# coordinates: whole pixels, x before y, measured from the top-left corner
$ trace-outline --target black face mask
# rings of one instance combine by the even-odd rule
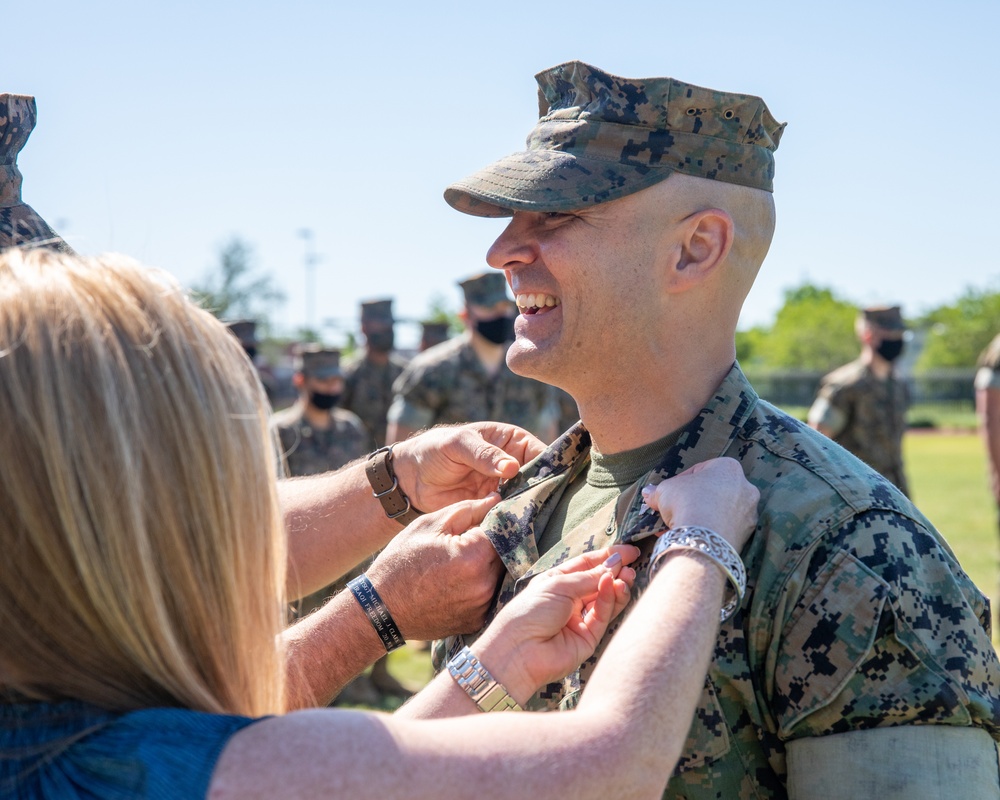
[[[500,344],[514,339],[514,318],[509,316],[503,316],[490,320],[481,320],[476,322],[475,328],[477,332],[489,341],[495,344]]]
[[[904,349],[904,341],[901,339],[887,339],[882,341],[876,349],[876,352],[884,359],[889,362],[892,362],[898,358]]]
[[[334,394],[330,394],[318,392],[311,392],[309,396],[309,403],[318,409],[326,411],[335,407],[338,403],[341,397],[340,393]]]
[[[375,351],[382,352],[388,352],[392,350],[394,346],[394,330],[388,330],[386,331],[374,331],[366,335],[366,342],[369,348]]]
[[[257,348],[254,346],[245,346],[244,348],[247,355],[252,362],[255,358],[257,353]]]

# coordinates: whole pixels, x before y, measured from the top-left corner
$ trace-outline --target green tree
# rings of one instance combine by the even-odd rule
[[[253,318],[266,327],[268,312],[285,300],[285,295],[274,283],[270,275],[256,273],[254,267],[254,254],[251,244],[235,235],[219,250],[219,263],[204,278],[202,283],[191,288],[195,301],[221,319]]]
[[[855,305],[837,296],[831,289],[805,283],[800,286],[786,290],[783,305],[770,329],[744,338],[744,346],[750,346],[749,356],[756,366],[768,369],[794,369],[827,371],[856,357],[860,350],[853,330],[857,309]]]
[[[429,310],[424,321],[433,322],[439,322],[448,323],[450,334],[457,335],[464,331],[464,324],[456,311],[452,309],[442,294],[436,293],[431,297]]]
[[[918,372],[943,367],[972,367],[981,351],[1000,330],[1000,290],[993,288],[978,289],[969,287],[955,303],[938,307],[929,312],[921,321],[921,325],[929,328],[925,346],[916,365]]]

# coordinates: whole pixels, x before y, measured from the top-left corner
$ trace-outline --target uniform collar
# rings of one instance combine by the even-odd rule
[[[581,421],[558,439],[500,489],[503,499],[484,520],[483,527],[510,574],[516,579],[529,576],[576,553],[550,552],[539,561],[536,533],[543,531],[565,490],[589,465],[591,436]],[[682,428],[675,444],[669,447],[655,468],[620,497],[614,512],[615,542],[636,542],[661,531],[664,525],[658,514],[645,507],[638,488],[649,483],[656,484],[695,465],[725,453],[760,400],[736,363],[727,376],[714,392],[700,413]]]

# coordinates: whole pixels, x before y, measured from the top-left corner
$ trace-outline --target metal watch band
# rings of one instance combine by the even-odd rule
[[[373,496],[378,499],[388,517],[405,526],[417,519],[423,513],[412,506],[409,499],[400,488],[392,464],[392,444],[378,449],[368,457],[365,469],[367,478],[373,490]]]
[[[723,622],[733,614],[743,599],[746,590],[747,576],[745,567],[739,553],[721,536],[708,528],[693,526],[682,526],[668,531],[659,538],[654,546],[650,559],[650,576],[654,575],[666,553],[672,549],[683,549],[696,551],[710,558],[725,574],[733,590],[721,610],[719,619]]]
[[[494,679],[467,646],[462,648],[448,663],[448,671],[457,683],[484,712],[497,711],[522,711],[521,707],[509,694],[505,687]]]

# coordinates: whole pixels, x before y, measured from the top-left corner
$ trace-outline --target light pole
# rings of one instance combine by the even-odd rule
[[[304,258],[307,319],[307,325],[310,332],[315,335],[319,335],[315,324],[315,265],[322,259],[315,252],[313,232],[310,228],[299,229],[298,234],[305,242],[305,254]]]

